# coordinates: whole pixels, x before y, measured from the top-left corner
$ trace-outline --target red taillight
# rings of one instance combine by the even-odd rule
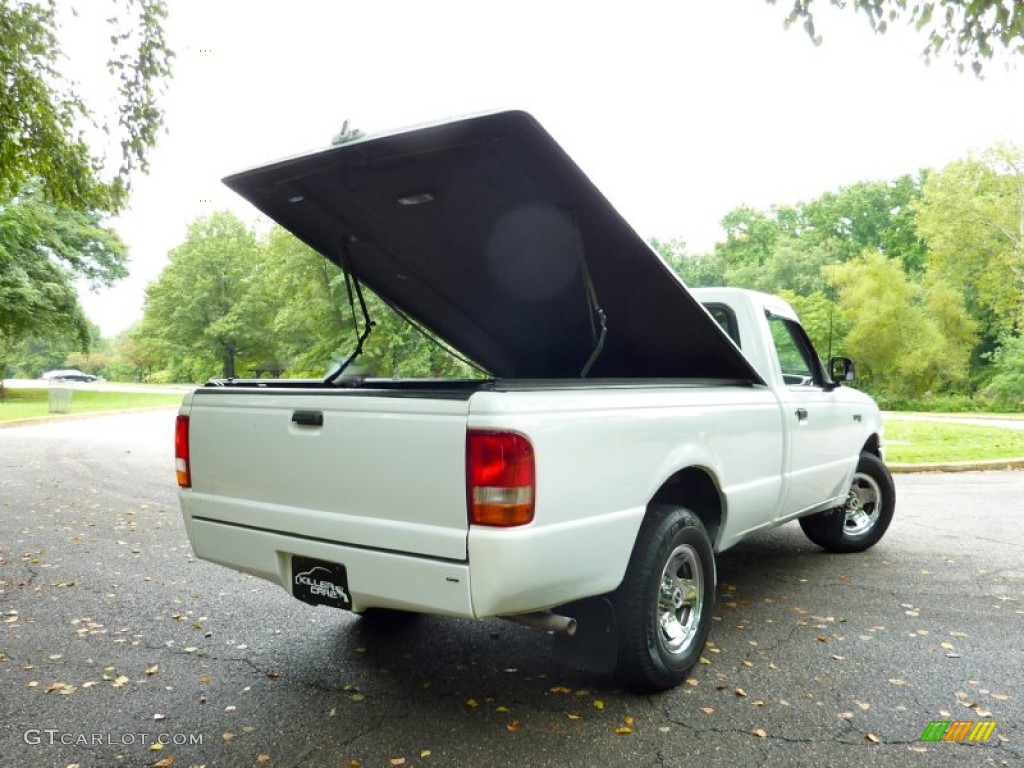
[[[517,432],[471,431],[467,432],[467,497],[470,524],[505,527],[523,525],[533,521],[535,501],[535,467],[533,447],[527,438]]]
[[[177,415],[175,434],[175,457],[178,485],[183,488],[191,488],[189,457],[189,417],[185,415]]]

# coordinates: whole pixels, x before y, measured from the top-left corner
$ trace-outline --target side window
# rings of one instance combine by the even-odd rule
[[[768,314],[769,325],[782,371],[784,383],[791,386],[816,386],[816,367],[813,354],[799,326],[791,320]]]
[[[737,346],[741,346],[738,328],[738,324],[732,309],[723,304],[710,303],[704,305],[706,309],[723,330],[730,336]]]

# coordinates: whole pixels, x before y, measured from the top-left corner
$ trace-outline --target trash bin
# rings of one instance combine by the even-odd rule
[[[70,387],[65,387],[51,386],[49,389],[49,413],[62,413],[66,414],[71,412],[71,407],[73,391]]]

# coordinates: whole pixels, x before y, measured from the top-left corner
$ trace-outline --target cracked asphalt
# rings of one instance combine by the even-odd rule
[[[842,556],[820,553],[793,523],[740,545],[719,557],[719,605],[705,660],[684,686],[649,698],[624,693],[609,679],[560,666],[549,658],[545,634],[501,621],[474,622],[428,617],[389,626],[295,601],[278,587],[193,558],[177,508],[172,455],[173,409],[0,429],[0,766],[399,766],[875,766],[1014,766],[1024,764],[1024,529],[1021,522],[1024,471],[898,475],[896,519],[885,539],[869,553]],[[997,724],[986,743],[920,742],[926,726],[936,720],[993,720]]]

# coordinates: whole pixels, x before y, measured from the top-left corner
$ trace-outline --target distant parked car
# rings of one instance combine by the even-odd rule
[[[77,369],[65,369],[61,370],[55,370],[42,373],[42,379],[53,381],[69,381],[90,382],[97,381],[98,377],[94,375],[85,373]]]

